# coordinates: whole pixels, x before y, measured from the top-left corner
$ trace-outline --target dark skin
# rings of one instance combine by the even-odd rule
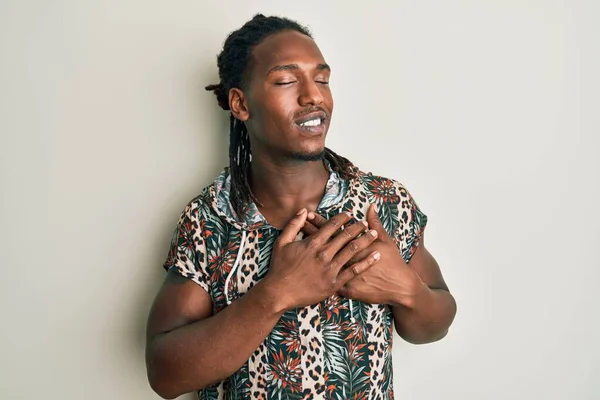
[[[253,69],[253,80],[245,90],[232,89],[230,93],[230,106],[233,116],[245,122],[249,132],[253,157],[251,179],[253,193],[262,204],[260,210],[271,225],[280,228],[301,208],[315,211],[323,195],[329,175],[318,156],[325,150],[325,140],[334,106],[333,98],[329,86],[330,70],[315,42],[308,37],[296,32],[286,32],[266,38],[253,52],[256,63]],[[322,132],[315,134],[306,134],[296,123],[311,112],[321,112],[325,117]],[[318,158],[313,161],[304,161],[311,157]]]
[[[314,109],[329,118],[333,105],[328,86],[322,83],[328,71],[323,69],[324,60],[313,41],[302,35],[288,32],[269,37],[254,48],[255,64],[246,90],[231,89],[229,100],[232,113],[247,124],[253,149],[252,175],[261,177],[253,180],[253,191],[263,202],[262,213],[273,226],[285,228],[275,243],[268,274],[245,294],[216,315],[212,315],[212,302],[209,294],[197,284],[170,271],[150,310],[147,328],[146,361],[150,385],[162,398],[174,398],[182,394],[203,388],[227,378],[241,367],[264,340],[285,311],[317,303],[339,291],[350,279],[363,273],[377,263],[381,256],[376,250],[357,260],[356,254],[368,248],[378,235],[377,231],[367,231],[366,224],[356,223],[347,227],[341,235],[335,234],[351,221],[351,216],[343,213],[331,218],[309,237],[299,241],[294,240],[306,224],[309,208],[314,210],[322,194],[328,177],[321,161],[303,161],[323,152],[326,130],[305,135],[296,122]],[[294,68],[274,71],[283,61]],[[279,85],[286,78],[291,84]],[[298,184],[303,190],[295,189]]]
[[[414,344],[432,343],[445,337],[456,313],[456,303],[445,282],[437,262],[425,247],[423,235],[415,253],[408,264],[403,259],[396,244],[385,230],[377,215],[375,206],[371,205],[367,214],[368,226],[378,232],[378,237],[365,251],[378,251],[381,255],[380,261],[371,269],[349,281],[338,293],[345,297],[372,304],[387,304],[392,306],[395,327],[398,334],[407,341]],[[309,220],[302,231],[308,235],[313,234],[328,221],[316,213],[309,213]],[[356,258],[360,258],[364,253],[358,252]]]
[[[339,214],[326,221],[308,212],[316,209],[324,192],[328,174],[318,157],[323,151],[334,103],[328,85],[330,71],[314,40],[296,32],[284,32],[269,37],[253,49],[254,60],[249,80],[242,89],[230,89],[229,103],[232,114],[247,125],[250,137],[253,157],[251,175],[252,191],[263,205],[260,210],[270,224],[283,230],[274,247],[268,274],[245,294],[216,315],[212,315],[212,303],[209,294],[193,282],[170,271],[156,298],[148,318],[146,356],[149,381],[154,390],[164,398],[174,398],[182,394],[203,388],[227,378],[241,367],[264,340],[285,311],[317,303],[335,293],[366,302],[392,304],[397,331],[410,342],[419,343],[440,339],[445,333],[454,315],[453,299],[447,293],[437,265],[422,243],[408,266],[402,262],[397,249],[371,216],[368,221],[373,229],[368,231],[365,223],[348,224],[352,217],[346,214]],[[310,114],[319,115],[325,122],[321,127],[308,132],[298,125]],[[302,241],[293,240],[303,229],[311,231]],[[374,268],[384,262],[385,268]]]

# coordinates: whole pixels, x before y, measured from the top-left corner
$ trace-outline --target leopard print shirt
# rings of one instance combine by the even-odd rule
[[[198,391],[198,399],[338,399],[393,399],[392,353],[393,323],[391,308],[384,304],[368,304],[334,295],[314,305],[286,311],[274,328],[239,370],[222,382]],[[175,268],[179,273],[195,282],[210,294],[213,302],[213,313],[217,313],[249,291],[268,271],[273,245],[281,231],[268,224],[253,203],[244,218],[238,218],[232,208],[229,200],[230,178],[226,168],[221,175],[185,208],[177,225],[164,268]],[[357,177],[349,181],[343,180],[331,170],[326,192],[316,212],[329,218],[343,211],[349,212],[355,221],[364,220],[369,204],[375,203],[386,231],[394,238],[405,261],[409,261],[417,248],[427,220],[405,187],[396,181],[356,170]]]

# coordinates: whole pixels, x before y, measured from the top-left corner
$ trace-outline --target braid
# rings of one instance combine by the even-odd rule
[[[221,108],[225,110],[229,110],[228,98],[228,94],[225,90],[223,83],[218,83],[220,84],[214,84],[206,86],[205,89],[208,91],[213,91],[217,99],[218,104]]]
[[[231,200],[233,208],[239,216],[244,214],[250,201],[254,201],[257,205],[261,205],[252,192],[249,183],[249,175],[251,159],[250,144],[250,139],[245,124],[230,114],[230,135],[229,158],[229,167],[231,178]]]
[[[346,180],[350,180],[356,178],[358,173],[358,169],[346,158],[337,154],[330,149],[325,147],[324,159],[329,162],[331,169],[339,175],[342,179]]]
[[[268,36],[285,31],[295,31],[312,38],[311,34],[307,28],[290,19],[279,17],[266,17],[261,14],[257,14],[239,29],[231,33],[227,38],[217,59],[220,83],[206,86],[206,90],[214,92],[219,106],[229,112],[229,91],[233,88],[241,89],[247,81],[252,69],[252,50]],[[251,190],[249,182],[251,159],[251,148],[248,132],[244,123],[231,115],[230,122],[229,170],[231,178],[231,191],[230,196],[234,211],[239,215],[244,215],[251,200],[260,205]],[[345,179],[353,176],[352,165],[347,159],[339,156],[327,148],[324,157],[330,164],[332,169]]]

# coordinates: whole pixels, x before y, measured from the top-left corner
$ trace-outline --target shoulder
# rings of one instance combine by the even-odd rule
[[[396,180],[382,176],[377,175],[370,173],[360,172],[357,176],[356,182],[364,191],[367,203],[376,205],[378,209],[378,215],[387,231],[397,239],[400,243],[404,243],[403,248],[407,250],[406,256],[409,258],[423,233],[428,219],[418,206],[415,200],[407,188],[403,184]]]
[[[359,171],[357,178],[357,183],[364,187],[370,198],[369,200],[373,203],[377,203],[391,205],[397,205],[401,207],[409,207],[412,200],[412,196],[404,185],[397,180],[378,175],[368,172]]]
[[[199,195],[189,201],[184,208],[180,218],[180,222],[184,220],[192,221],[196,223],[201,220],[211,220],[215,218],[218,218],[212,208],[212,195],[214,192],[214,184],[204,187],[199,194]]]

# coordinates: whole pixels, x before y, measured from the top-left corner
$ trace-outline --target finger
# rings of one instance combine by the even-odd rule
[[[340,271],[338,275],[337,281],[339,286],[338,290],[343,287],[346,283],[356,276],[368,270],[380,260],[381,256],[379,252],[376,251],[371,253],[366,257],[360,261],[351,265],[351,266]]]
[[[307,216],[307,211],[304,207],[292,218],[284,228],[282,232],[277,240],[279,246],[284,246],[290,243],[294,242],[297,236],[300,232],[305,224]]]
[[[380,219],[377,212],[377,208],[375,204],[371,204],[367,212],[367,221],[372,228],[378,231],[381,238],[383,238],[387,232],[386,232]]]
[[[327,251],[332,258],[343,248],[360,235],[367,230],[367,226],[366,222],[358,222],[347,226],[338,234],[330,241]]]
[[[353,240],[349,243],[334,256],[332,260],[332,264],[336,267],[340,268],[346,264],[357,254],[368,247],[378,236],[377,230],[369,230],[367,233],[358,238]]]
[[[328,220],[317,232],[306,239],[309,244],[319,247],[328,242],[329,238],[342,226],[348,222],[352,218],[349,214],[344,212],[337,215]]]
[[[346,262],[345,266],[348,266],[353,264],[361,260],[367,256],[373,249],[372,248],[373,246],[368,247],[368,248],[358,252],[348,261]]]
[[[307,236],[311,235],[317,232],[318,231],[318,227],[317,227],[310,222],[308,221],[306,221],[302,229],[302,232]]]
[[[307,217],[310,222],[315,226],[319,228],[323,226],[327,221],[327,219],[322,216],[318,214],[313,212],[309,212]],[[347,226],[343,225],[332,236],[333,237],[337,236],[337,235]]]
[[[307,217],[311,224],[312,224],[318,228],[320,228],[326,224],[327,220],[327,219],[322,216],[318,214],[313,212],[309,212]]]
[[[322,216],[318,214],[313,212],[309,212],[307,216],[308,220],[315,226],[318,228],[324,227],[323,226],[327,223],[327,219]],[[331,236],[334,237],[343,229],[344,229],[344,225],[343,225]]]

